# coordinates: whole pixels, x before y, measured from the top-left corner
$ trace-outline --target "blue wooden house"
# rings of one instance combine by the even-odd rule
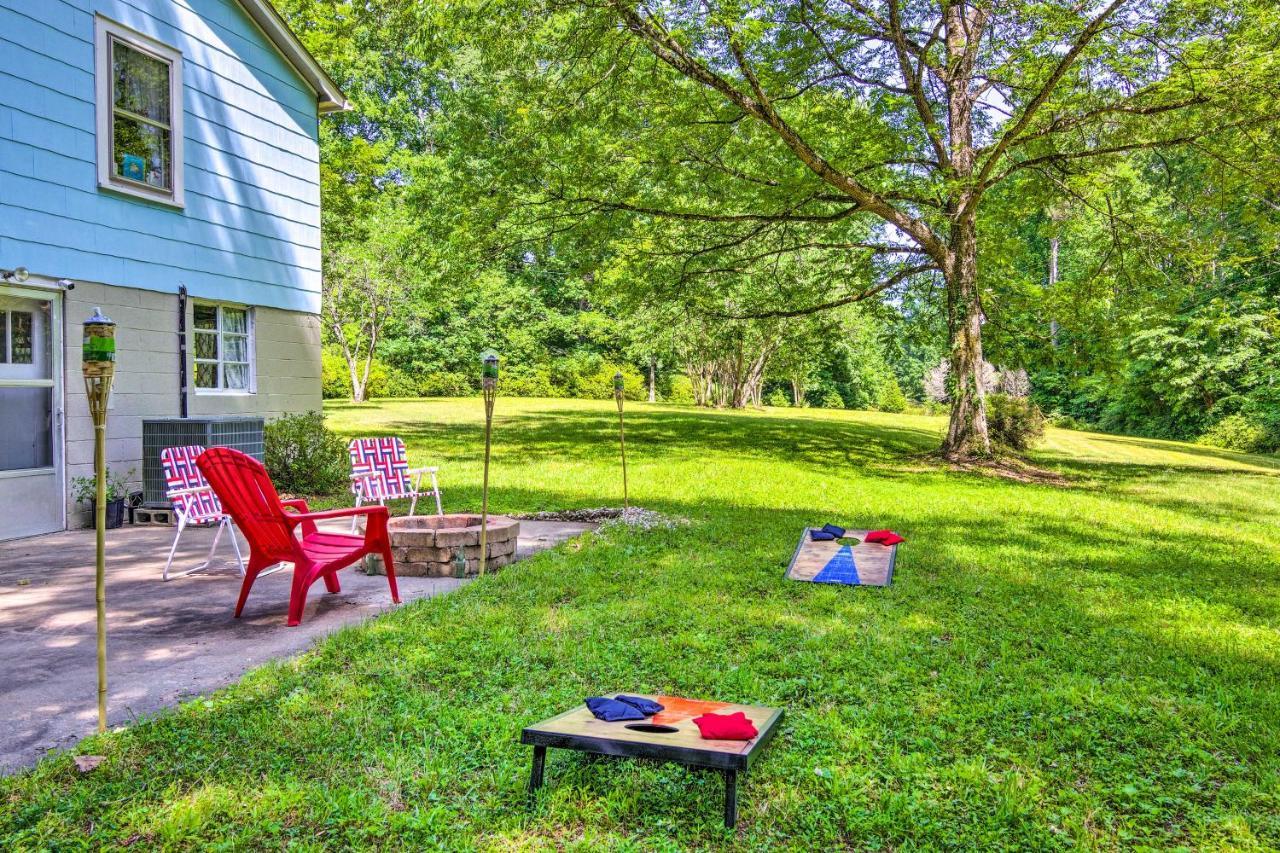
[[[80,324],[97,306],[118,324],[118,365],[110,413],[107,456],[113,470],[142,478],[144,422],[170,418],[270,417],[320,408],[320,217],[318,115],[346,107],[343,94],[266,0],[0,0],[0,539],[62,529],[87,518],[68,486],[73,477],[90,473],[93,441],[79,364]]]

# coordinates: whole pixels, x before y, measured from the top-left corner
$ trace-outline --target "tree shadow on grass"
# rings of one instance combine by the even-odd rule
[[[636,411],[626,415],[627,452],[634,458],[692,459],[708,453],[729,454],[741,457],[779,459],[830,468],[841,465],[875,466],[921,457],[935,448],[939,434],[931,427],[896,427],[852,421],[789,419],[738,414],[718,418],[705,411],[675,412]],[[535,462],[552,458],[593,460],[614,458],[619,450],[616,413],[545,410],[495,417],[494,454],[515,454]],[[435,448],[467,448],[461,456],[473,455],[483,439],[479,424],[453,424],[396,420],[379,425],[378,429],[395,431],[412,446],[417,443]]]

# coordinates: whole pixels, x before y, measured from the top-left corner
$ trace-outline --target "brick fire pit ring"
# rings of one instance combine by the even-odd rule
[[[418,577],[454,577],[453,559],[458,548],[462,548],[466,559],[466,576],[478,575],[480,558],[480,514],[447,514],[442,516],[404,516],[389,518],[388,527],[397,576]],[[488,519],[487,540],[489,556],[486,570],[495,570],[512,562],[515,556],[520,525],[518,520],[503,516],[490,515]],[[381,558],[371,555],[369,562],[371,572],[385,574]]]

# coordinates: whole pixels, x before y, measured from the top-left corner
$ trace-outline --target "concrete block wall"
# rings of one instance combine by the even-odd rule
[[[117,367],[110,403],[107,434],[107,465],[120,470],[136,469],[131,481],[140,489],[142,469],[142,420],[157,417],[177,417],[180,413],[178,357],[178,296],[133,288],[82,282],[66,294],[64,308],[65,340],[65,417],[68,526],[79,527],[90,524],[87,507],[76,505],[70,486],[71,478],[92,475],[94,436],[81,374],[81,324],[97,306],[117,324]],[[190,389],[187,410],[191,417],[249,414],[271,419],[284,414],[319,410],[321,406],[320,325],[316,315],[272,308],[254,308],[256,393],[232,394],[202,394]],[[188,351],[187,380],[193,383],[194,367],[191,361],[191,303],[187,307]]]

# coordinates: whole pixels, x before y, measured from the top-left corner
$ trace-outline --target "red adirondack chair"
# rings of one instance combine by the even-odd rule
[[[303,499],[281,501],[263,465],[248,455],[230,448],[214,447],[199,455],[196,464],[250,545],[250,555],[234,616],[239,617],[252,585],[260,572],[282,562],[293,563],[294,569],[287,625],[293,627],[300,623],[308,588],[321,577],[330,593],[340,592],[337,572],[369,554],[380,554],[384,562],[393,602],[400,603],[387,528],[388,510],[380,505],[311,513]],[[367,515],[366,530],[362,536],[318,531],[315,522],[321,519],[349,517],[353,515]]]

